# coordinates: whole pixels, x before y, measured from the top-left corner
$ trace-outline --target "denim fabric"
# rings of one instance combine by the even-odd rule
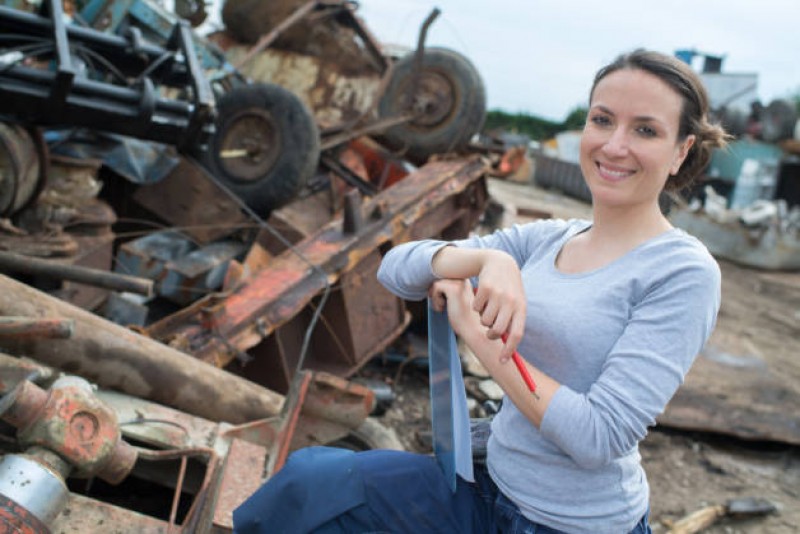
[[[378,450],[359,453],[324,447],[312,447],[294,453],[284,467],[234,512],[234,533],[239,534],[422,534],[564,534],[557,530],[534,523],[524,517],[516,506],[499,491],[483,465],[475,464],[475,483],[469,483],[459,478],[455,494],[451,491],[439,466],[432,457],[407,452]],[[651,534],[646,514],[630,534]]]
[[[487,498],[493,502],[493,526],[488,532],[503,534],[568,534],[559,530],[535,523],[524,517],[516,505],[500,492],[491,480],[485,467],[476,465],[475,469],[476,483],[479,477],[485,478],[492,487],[494,492]],[[649,525],[649,509],[639,522],[629,534],[653,534]]]

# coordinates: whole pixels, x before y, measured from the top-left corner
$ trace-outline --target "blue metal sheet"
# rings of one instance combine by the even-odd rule
[[[449,324],[446,313],[436,312],[428,301],[428,327],[429,371],[434,453],[452,491],[456,490],[456,474],[469,482],[474,481],[469,418],[460,360],[457,350],[455,336]]]

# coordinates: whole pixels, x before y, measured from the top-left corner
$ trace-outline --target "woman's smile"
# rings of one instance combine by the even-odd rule
[[[619,182],[635,174],[635,171],[627,169],[607,163],[596,162],[599,176],[605,180],[612,182]]]

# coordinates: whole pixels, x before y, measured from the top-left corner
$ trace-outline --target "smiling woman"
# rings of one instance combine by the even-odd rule
[[[581,147],[581,166],[593,197],[593,220],[550,220],[515,226],[486,236],[451,242],[429,240],[407,243],[391,249],[384,258],[377,277],[389,290],[411,301],[430,296],[433,308],[447,311],[450,324],[505,392],[502,408],[492,422],[485,466],[475,464],[475,480],[459,479],[453,494],[433,458],[397,451],[344,452],[317,447],[295,453],[280,472],[234,514],[237,532],[423,532],[648,533],[649,488],[637,447],[677,389],[713,329],[720,302],[720,270],[701,242],[671,226],[657,205],[662,188],[682,185],[702,168],[711,148],[725,143],[723,131],[707,122],[707,100],[695,73],[672,57],[635,50],[598,72],[590,96],[590,110]],[[517,349],[537,386],[534,396],[509,358]]]

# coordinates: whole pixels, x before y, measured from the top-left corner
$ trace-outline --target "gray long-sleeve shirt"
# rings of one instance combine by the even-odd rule
[[[720,303],[720,274],[718,265],[699,241],[676,228],[649,240],[602,268],[579,274],[562,274],[555,266],[556,256],[568,239],[589,227],[591,222],[551,220],[511,227],[488,236],[453,242],[458,247],[493,248],[508,252],[519,264],[527,298],[526,330],[518,349],[522,356],[561,384],[549,405],[539,430],[510,402],[505,402],[492,424],[492,433],[488,446],[488,470],[499,488],[529,519],[570,533],[622,533],[630,531],[648,508],[649,490],[637,447],[680,384],[713,329]],[[386,254],[378,274],[379,280],[394,293],[408,300],[422,300],[436,277],[431,268],[432,256],[446,243],[428,240],[399,245]]]

